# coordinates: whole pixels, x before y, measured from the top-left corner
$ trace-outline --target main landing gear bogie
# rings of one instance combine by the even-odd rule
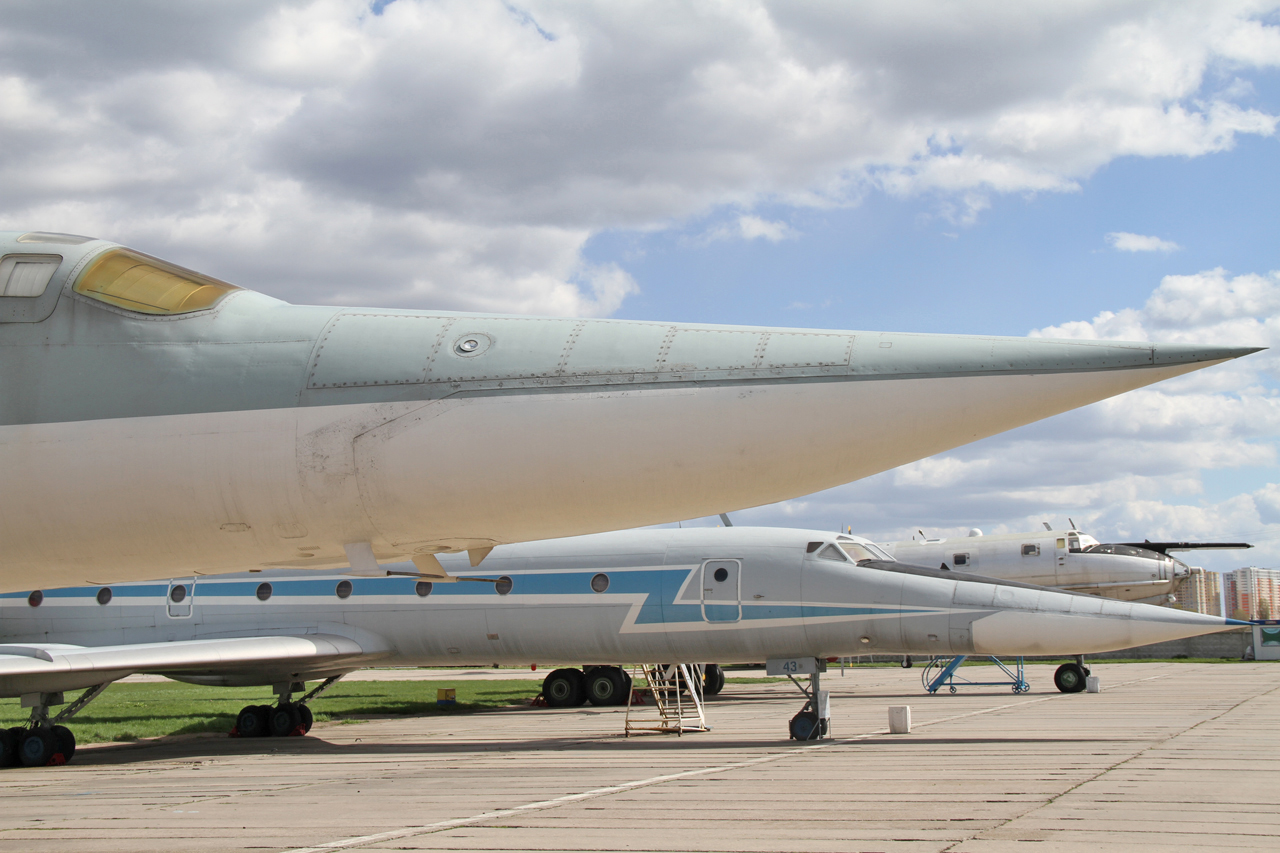
[[[559,708],[578,707],[589,701],[599,707],[625,705],[631,690],[631,677],[619,666],[596,666],[587,668],[585,672],[575,668],[561,668],[553,671],[543,680],[542,697],[548,706]]]
[[[562,668],[554,670],[544,679],[541,696],[549,707],[560,708],[577,707],[589,702],[597,707],[626,705],[632,689],[632,677],[621,666],[586,666],[583,670],[575,668]],[[702,669],[702,696],[718,695],[725,685],[725,674],[718,664],[706,664]],[[687,684],[681,687],[687,691]]]
[[[73,732],[61,723],[75,715],[103,692],[109,683],[104,683],[89,688],[71,703],[65,703],[63,692],[48,692],[22,695],[22,707],[32,708],[30,721],[25,725],[0,730],[0,768],[56,766],[68,763],[76,752],[76,740]],[[68,704],[60,713],[50,716],[50,707]]]
[[[274,686],[278,702],[274,705],[250,705],[241,710],[231,733],[233,737],[286,737],[305,736],[311,730],[314,720],[313,714],[308,706],[309,702],[334,685],[342,676],[330,676],[295,702],[292,697],[306,688],[304,682],[285,682]]]
[[[68,763],[75,753],[76,741],[73,733],[66,726],[41,724],[30,727],[15,727],[0,731],[0,767],[30,767],[55,766]]]
[[[293,702],[283,702],[274,706],[262,705],[247,706],[238,714],[233,735],[239,737],[284,737],[303,736],[309,733],[314,721],[313,714],[305,704]]]

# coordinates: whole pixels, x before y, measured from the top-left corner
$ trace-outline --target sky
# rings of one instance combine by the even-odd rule
[[[1280,137],[1280,2],[912,2],[450,2],[339,0],[197,4],[120,0],[108,16],[83,3],[9,1],[0,24],[0,229],[76,232],[108,238],[292,302],[851,329],[1277,345],[1280,340]],[[807,498],[734,513],[736,523],[852,529],[878,539],[1075,524],[1101,539],[1245,539],[1254,551],[1201,553],[1192,562],[1223,571],[1247,564],[1280,567],[1280,364],[1273,350],[1161,384]]]

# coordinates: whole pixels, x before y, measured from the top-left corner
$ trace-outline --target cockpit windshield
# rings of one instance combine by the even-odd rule
[[[128,249],[116,248],[105,252],[92,261],[73,286],[76,292],[100,301],[141,313],[157,315],[178,315],[210,308],[227,295],[241,288]]]
[[[1123,544],[1098,544],[1084,548],[1084,553],[1111,554],[1144,558],[1158,560],[1167,560],[1172,559],[1163,554]]]
[[[860,543],[847,540],[840,540],[840,544],[844,551],[856,562],[867,560],[893,561],[893,557],[872,543]]]

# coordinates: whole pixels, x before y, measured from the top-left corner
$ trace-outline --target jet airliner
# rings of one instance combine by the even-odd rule
[[[543,694],[558,705],[615,703],[629,692],[621,664],[640,662],[815,660],[863,654],[1002,655],[1095,652],[1225,630],[1230,620],[900,563],[865,539],[806,530],[737,527],[638,530],[500,547],[484,563],[494,582],[459,582],[473,571],[465,558],[445,556],[447,583],[400,575],[373,577],[279,571],[0,594],[0,697],[20,697],[33,714],[28,726],[0,733],[0,759],[35,766],[74,752],[74,738],[62,722],[114,681],[135,672],[159,673],[183,681],[213,685],[273,685],[279,698],[275,706],[248,706],[237,723],[239,733],[290,735],[308,728],[304,681],[333,678],[369,665],[411,666],[578,663],[550,673]],[[89,689],[59,712],[64,690]]]

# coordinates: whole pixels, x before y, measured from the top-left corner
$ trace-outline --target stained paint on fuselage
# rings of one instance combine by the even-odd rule
[[[167,316],[132,311],[76,290],[79,279],[117,243],[4,232],[0,237],[3,257],[56,257],[56,270],[39,296],[0,295],[0,466],[7,484],[0,496],[0,589],[156,578],[175,572],[215,573],[254,568],[336,569],[348,563],[344,546],[362,543],[380,561],[676,520],[783,500],[840,484],[1019,425],[1251,351],[1234,347],[768,328],[295,306],[246,290],[231,290],[209,308]]]

